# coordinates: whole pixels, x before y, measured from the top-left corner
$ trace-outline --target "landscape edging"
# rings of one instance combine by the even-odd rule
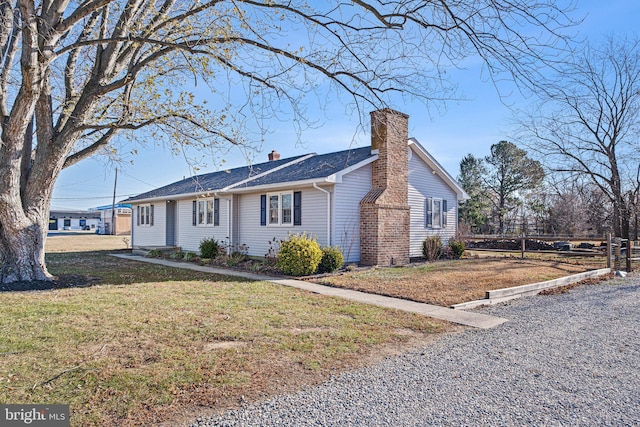
[[[524,285],[487,291],[484,299],[477,300],[453,305],[450,308],[459,310],[470,309],[485,305],[491,305],[522,297],[535,295],[544,290],[570,285],[584,280],[612,273],[612,268],[605,268],[584,272],[547,281]]]

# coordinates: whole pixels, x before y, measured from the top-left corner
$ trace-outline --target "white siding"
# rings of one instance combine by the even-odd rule
[[[408,194],[411,211],[410,224],[410,257],[422,256],[422,242],[428,236],[436,235],[441,237],[445,246],[450,238],[455,236],[457,225],[457,200],[456,193],[423,162],[415,153],[409,161],[409,189]],[[443,228],[426,228],[426,198],[441,198],[447,201],[447,226]]]
[[[165,230],[166,206],[166,202],[157,202],[152,204],[154,207],[154,216],[153,225],[138,225],[137,219],[138,205],[132,205],[132,246],[136,247],[145,246],[165,246],[166,242]]]
[[[344,176],[342,182],[335,185],[334,200],[334,221],[332,231],[334,245],[341,246],[346,262],[358,262],[360,259],[360,202],[371,188],[371,166],[370,164],[349,173]]]
[[[267,192],[238,195],[238,240],[235,244],[246,244],[248,248],[248,255],[264,257],[270,248],[269,244],[274,238],[278,241],[287,239],[290,233],[300,233],[304,232],[317,238],[318,243],[322,246],[327,245],[327,195],[323,192],[311,187],[296,190],[301,192],[301,226],[260,226],[260,195]]]
[[[176,245],[181,247],[185,251],[199,252],[200,242],[204,239],[213,238],[223,244],[227,244],[227,239],[230,233],[228,228],[229,218],[228,199],[220,198],[219,226],[205,225],[193,226],[193,202],[195,199],[178,200],[177,217],[178,224],[176,236]]]

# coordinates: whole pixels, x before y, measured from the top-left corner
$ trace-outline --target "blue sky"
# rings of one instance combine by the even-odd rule
[[[452,72],[452,79],[458,86],[466,101],[448,102],[445,109],[428,111],[422,103],[408,103],[397,109],[409,114],[409,134],[417,139],[453,176],[457,176],[459,162],[468,152],[480,157],[488,154],[491,145],[505,139],[518,143],[510,138],[512,113],[501,101],[492,83],[483,77],[481,68],[472,66],[466,70]],[[254,162],[267,161],[267,153],[274,149],[281,153],[283,158],[309,152],[322,153],[347,149],[354,143],[358,146],[370,145],[368,132],[358,132],[359,119],[356,115],[350,116],[344,114],[344,107],[338,104],[318,114],[324,124],[319,128],[306,130],[300,140],[288,125],[272,124],[273,132],[265,136],[261,153],[255,153]],[[63,171],[54,188],[51,209],[86,209],[111,203],[114,185],[115,167],[102,158],[84,160]],[[181,179],[191,173],[185,158],[172,155],[169,150],[149,145],[132,158],[133,164],[119,165],[116,201]],[[609,34],[639,36],[636,28],[640,15],[640,0],[577,0],[577,14],[586,18],[577,29],[579,37],[596,43]],[[245,156],[236,148],[222,156],[218,153],[203,160],[211,166],[198,173],[214,172],[224,156],[225,167],[232,168],[246,164]],[[528,102],[514,95],[507,101],[522,104]]]

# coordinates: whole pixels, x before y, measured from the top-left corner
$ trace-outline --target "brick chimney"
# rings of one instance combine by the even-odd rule
[[[361,263],[365,265],[401,265],[409,263],[409,237],[410,209],[408,202],[408,115],[389,109],[384,109],[371,112],[371,151],[378,154],[378,159],[372,163],[372,188],[360,202],[360,229]]]
[[[271,161],[280,160],[280,155],[276,150],[272,150],[271,153],[268,154],[268,160]]]

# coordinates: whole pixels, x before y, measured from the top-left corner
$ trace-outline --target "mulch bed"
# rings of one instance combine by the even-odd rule
[[[55,277],[50,281],[22,281],[5,284],[0,284],[0,292],[12,292],[37,291],[71,288],[80,288],[92,286],[98,283],[100,279],[99,278],[82,275],[68,274],[70,275],[62,275]]]

